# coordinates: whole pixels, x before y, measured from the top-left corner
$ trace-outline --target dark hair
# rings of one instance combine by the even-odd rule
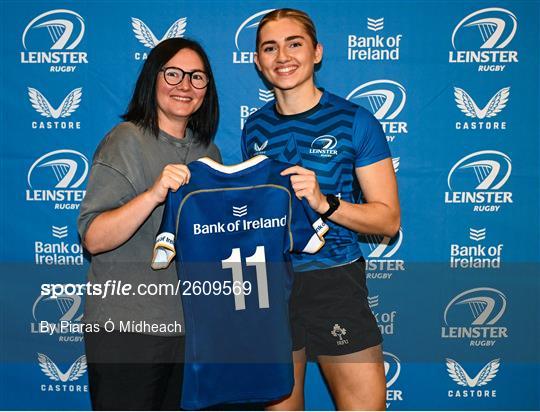
[[[260,33],[262,28],[268,23],[273,21],[277,21],[281,19],[288,18],[296,21],[302,26],[308,35],[312,42],[314,47],[318,44],[315,25],[314,23],[307,13],[300,10],[288,8],[283,8],[274,10],[265,15],[261,20],[257,28],[256,37],[256,48],[257,52],[260,44]]]
[[[198,141],[207,146],[213,139],[216,132],[219,117],[218,96],[209,60],[201,45],[195,41],[184,38],[171,38],[163,41],[153,48],[149,54],[142,68],[126,113],[121,116],[125,121],[131,121],[146,130],[150,131],[157,137],[159,133],[156,93],[156,88],[158,73],[167,62],[179,51],[186,48],[196,52],[203,62],[204,68],[210,79],[202,105],[189,119],[188,126],[193,132]]]

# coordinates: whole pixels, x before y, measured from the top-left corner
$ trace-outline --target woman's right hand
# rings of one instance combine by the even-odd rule
[[[182,164],[167,164],[152,186],[148,191],[157,204],[164,202],[166,198],[169,189],[174,192],[180,187],[188,183],[190,179],[190,172],[187,166]]]

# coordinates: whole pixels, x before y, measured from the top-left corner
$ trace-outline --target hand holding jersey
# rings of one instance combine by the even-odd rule
[[[281,172],[281,176],[291,176],[291,183],[296,195],[299,199],[305,198],[308,202],[311,208],[318,213],[321,214],[328,210],[329,206],[325,196],[321,193],[316,174],[312,171],[299,166],[293,166]]]
[[[152,186],[147,192],[154,198],[156,205],[164,202],[167,196],[169,190],[176,191],[181,186],[189,183],[190,175],[189,169],[186,165],[178,164],[167,164]]]

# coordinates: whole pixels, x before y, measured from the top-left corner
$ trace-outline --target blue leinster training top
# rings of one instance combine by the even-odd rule
[[[242,133],[242,153],[245,160],[260,153],[283,162],[300,165],[315,172],[322,192],[326,194],[333,194],[348,202],[356,202],[353,184],[356,188],[355,168],[365,166],[391,156],[385,135],[380,124],[372,114],[365,109],[333,94],[324,91],[318,105],[306,112],[294,115],[282,115],[277,112],[274,102],[267,104],[248,118]],[[293,255],[292,259],[295,271],[302,271],[318,269],[341,265],[355,260],[362,256],[358,241],[357,233],[328,221],[328,225],[331,229],[325,239],[327,244],[317,255]]]
[[[166,267],[176,254],[178,274],[181,281],[186,333],[186,346],[182,404],[184,409],[199,409],[221,403],[275,400],[289,394],[293,386],[292,349],[288,316],[288,302],[292,280],[290,252],[316,253],[324,244],[322,236],[328,228],[304,201],[299,201],[294,195],[289,178],[279,175],[288,165],[260,156],[238,165],[222,166],[207,158],[190,163],[191,178],[189,184],[168,194],[161,227],[157,236],[152,266],[156,269]]]

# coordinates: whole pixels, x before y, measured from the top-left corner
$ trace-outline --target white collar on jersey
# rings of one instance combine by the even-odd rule
[[[258,155],[248,160],[241,163],[236,164],[227,166],[220,164],[213,160],[207,157],[197,159],[197,161],[204,163],[211,168],[224,173],[229,174],[235,173],[249,168],[254,166],[268,158],[264,155]]]

